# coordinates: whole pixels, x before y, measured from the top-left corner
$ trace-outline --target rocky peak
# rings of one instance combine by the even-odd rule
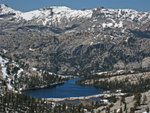
[[[138,68],[142,67],[142,62],[145,62],[144,57],[150,57],[150,51],[149,47],[150,43],[150,12],[141,12],[130,9],[115,9],[97,8],[90,10],[74,10],[64,6],[59,7],[54,6],[28,12],[24,12],[16,13],[16,15],[0,16],[1,21],[0,22],[1,29],[0,40],[0,47],[9,51],[12,58],[16,59],[20,59],[25,62],[29,62],[29,65],[39,68],[43,68],[59,74],[67,74],[86,73],[86,72],[90,73],[99,71],[103,71],[116,69],[129,68]],[[143,63],[143,68],[150,65]]]
[[[4,4],[0,4],[0,15],[11,14],[17,14],[21,12],[16,10],[15,10]]]

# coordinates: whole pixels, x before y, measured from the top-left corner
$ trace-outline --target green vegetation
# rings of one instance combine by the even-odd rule
[[[146,104],[147,98],[146,94],[145,96],[144,94],[142,102],[143,105]]]
[[[115,72],[103,74],[101,75],[89,75],[83,76],[82,75],[83,79],[79,81],[77,81],[77,84],[86,85],[91,85],[95,87],[103,89],[104,91],[107,90],[114,92],[115,91],[120,88],[122,93],[127,93],[131,95],[132,95],[136,93],[148,91],[150,88],[150,78],[148,77],[149,71],[148,74],[144,74],[144,72],[141,72],[139,76],[138,73],[139,75],[139,71],[137,71],[133,73],[132,74],[127,71],[127,73],[119,73],[121,74],[117,73],[117,75]],[[122,75],[125,78],[121,79]],[[142,76],[147,76],[145,77]],[[142,77],[139,77],[140,76]],[[112,78],[114,79],[111,79]],[[132,80],[133,79],[135,80]]]
[[[0,96],[0,112],[15,112],[24,113],[25,111],[30,113],[34,113],[36,111],[42,113],[42,112],[45,113],[48,111],[51,111],[52,107],[52,105],[43,100],[39,98],[38,99],[32,98],[29,97],[23,94],[21,94],[10,92],[8,92],[2,96]]]
[[[134,95],[135,104],[136,106],[140,106],[141,102],[141,97],[142,97],[140,93],[138,93]]]
[[[117,96],[112,96],[107,98],[106,98],[109,102],[114,103],[119,99],[115,97]]]
[[[92,113],[93,109],[106,105],[103,102],[99,101],[91,101],[90,103],[86,103],[82,104],[82,103],[77,104],[73,104],[65,102],[61,103],[57,102],[59,103],[50,102],[45,99],[37,98],[36,99],[23,94],[16,93],[10,92],[8,92],[3,95],[3,97],[1,94],[0,99],[0,112],[7,112],[12,113],[16,112],[23,113],[27,112],[28,113],[84,113],[84,110],[91,111]]]
[[[6,64],[6,70],[8,77],[7,75],[7,79],[9,78],[11,80],[10,85],[17,91],[19,91],[21,89],[25,90],[28,89],[34,89],[48,87],[52,87],[56,85],[63,84],[68,78],[52,73],[49,72],[44,70],[45,69],[40,69],[31,67],[30,68],[28,64],[22,61],[17,60],[13,61],[11,57],[7,57],[3,55],[3,58],[7,58],[8,60],[8,62]],[[6,81],[7,83],[7,80]]]

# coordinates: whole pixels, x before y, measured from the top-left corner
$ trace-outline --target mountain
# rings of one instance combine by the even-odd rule
[[[51,7],[49,7],[41,9],[28,12],[23,12],[17,11],[12,9],[6,5],[2,4],[1,6],[0,4],[0,12],[1,10],[0,14],[3,15],[9,15],[13,14],[15,16],[11,16],[14,18],[18,21],[22,21],[22,20],[34,22],[34,23],[43,25],[60,24],[58,23],[70,21],[77,20],[81,18],[91,18],[92,14],[92,11],[90,10],[73,10],[69,8],[64,6],[60,7],[55,6]]]
[[[150,12],[141,12],[130,9],[107,9],[103,7],[93,9],[89,10],[85,9],[79,10],[74,10],[64,6],[58,7],[54,6],[28,12],[22,12],[14,10],[7,6],[2,4],[0,7],[0,54],[4,54],[4,55],[16,60],[22,61],[32,67],[45,70],[59,74],[81,74],[98,72],[111,70],[126,69],[130,69],[149,68],[150,66]],[[7,52],[2,51],[6,50]]]
[[[5,90],[20,91],[30,89],[35,89],[39,88],[52,87],[56,85],[63,84],[68,78],[68,77],[60,75],[55,74],[44,70],[39,70],[33,67],[31,67],[23,62],[15,61],[11,59],[7,58],[5,57],[7,56],[0,56],[0,83],[1,85],[0,90],[0,94],[2,94],[1,91]]]

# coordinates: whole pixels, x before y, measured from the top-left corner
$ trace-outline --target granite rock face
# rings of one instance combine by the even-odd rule
[[[0,53],[4,54],[10,57],[15,60],[26,62],[30,66],[56,73],[61,74],[67,74],[90,73],[102,71],[123,69],[144,68],[149,68],[150,66],[149,60],[150,54],[150,12],[139,12],[134,10],[128,9],[113,9],[97,8],[89,10],[73,10],[69,8],[65,7],[49,7],[24,13],[19,11],[14,10],[7,6],[2,4],[0,7]]]

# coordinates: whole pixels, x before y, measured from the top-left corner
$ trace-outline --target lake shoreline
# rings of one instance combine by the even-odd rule
[[[68,80],[65,83],[61,84],[58,85],[58,84],[54,87],[43,88],[31,89],[23,91],[23,93],[27,94],[29,96],[37,98],[61,98],[66,99],[74,97],[78,97],[82,98],[90,95],[94,95],[101,94],[101,92],[104,90],[90,86],[84,85],[86,86],[83,86],[76,84],[76,81],[80,80],[82,78],[72,78]]]
[[[41,89],[52,88],[57,86],[62,85],[67,81],[72,78],[79,78],[76,76],[70,76],[72,75],[65,77],[68,78],[64,81],[59,82],[51,84],[45,86],[41,86],[33,88],[28,88],[20,90],[22,92],[28,91],[31,90],[37,90]]]
[[[61,85],[62,85],[67,81],[62,81],[64,82],[60,82],[55,84],[51,84],[47,86],[43,86],[35,88],[30,88],[21,90],[21,92],[23,92],[31,90],[37,90],[42,89],[51,88]]]
[[[88,96],[74,97],[58,98],[43,98],[41,99],[46,99],[47,101],[51,101],[56,102],[68,100],[83,100],[93,98],[97,97],[95,98],[105,97],[105,98],[113,96],[122,96],[126,94],[122,93],[115,93],[105,94],[101,93],[101,94],[92,95]],[[102,101],[104,101],[103,98]],[[106,99],[105,100],[106,102]]]

